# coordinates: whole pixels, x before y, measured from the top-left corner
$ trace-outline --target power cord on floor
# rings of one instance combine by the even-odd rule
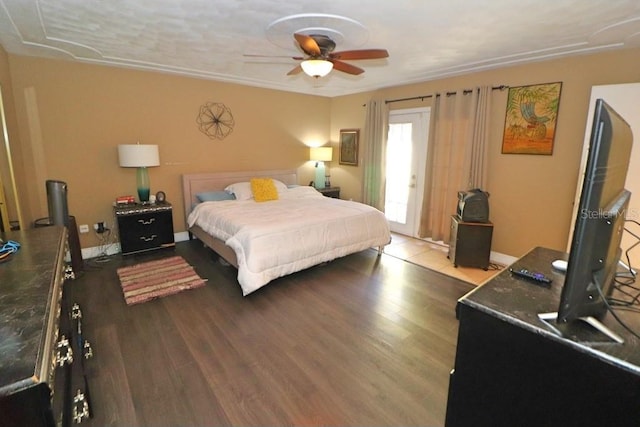
[[[95,231],[96,236],[99,242],[98,247],[99,253],[97,257],[93,258],[93,262],[98,263],[106,263],[111,261],[111,257],[108,253],[109,249],[115,242],[116,237],[114,232],[104,223],[99,223],[98,227]]]
[[[494,263],[489,263],[487,270],[498,271],[504,269],[504,266]]]

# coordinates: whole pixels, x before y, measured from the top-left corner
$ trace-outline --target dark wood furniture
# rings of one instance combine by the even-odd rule
[[[451,215],[451,222],[450,239],[448,257],[454,265],[454,267],[461,266],[481,268],[487,271],[490,261],[490,257],[493,227],[491,222],[484,223],[464,222],[456,215]]]
[[[587,344],[560,337],[538,318],[538,314],[557,311],[564,275],[552,270],[551,263],[556,259],[567,259],[565,253],[537,247],[513,264],[514,268],[526,268],[552,277],[553,281],[549,289],[514,276],[506,269],[493,279],[460,299],[457,308],[459,331],[454,370],[451,374],[445,427],[476,426],[581,426],[637,426],[640,420],[640,340],[627,331],[609,313],[602,322],[625,339],[624,344]],[[636,331],[640,331],[640,313],[617,311],[618,316]]]
[[[155,204],[132,204],[121,206],[115,206],[114,211],[117,221],[122,254],[125,255],[157,249],[171,247],[175,246],[172,213],[172,205],[169,203],[159,203]]]
[[[50,426],[63,424],[63,407],[69,407],[71,397],[66,394],[64,384],[70,381],[69,372],[56,368],[61,360],[56,355],[67,356],[66,348],[59,344],[59,331],[61,312],[65,266],[64,259],[67,246],[66,228],[58,226],[4,233],[0,237],[5,240],[14,240],[22,246],[9,260],[0,264],[0,423],[4,426]]]
[[[328,187],[324,188],[318,189],[319,192],[328,197],[335,198],[340,198],[340,187]]]

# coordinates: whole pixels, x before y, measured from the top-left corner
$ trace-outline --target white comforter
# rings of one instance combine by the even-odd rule
[[[281,192],[278,200],[263,202],[231,200],[199,203],[187,218],[189,226],[198,225],[206,232],[223,241],[236,252],[238,264],[238,280],[245,296],[274,279],[309,267],[324,262],[369,248],[388,244],[390,240],[389,226],[384,214],[372,207],[361,203],[325,197],[311,187],[300,186]]]

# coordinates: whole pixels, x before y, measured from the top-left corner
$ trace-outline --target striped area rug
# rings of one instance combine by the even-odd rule
[[[186,290],[201,287],[205,285],[206,280],[201,278],[189,264],[180,256],[171,257],[120,268],[117,271],[127,305],[131,305],[174,294]]]

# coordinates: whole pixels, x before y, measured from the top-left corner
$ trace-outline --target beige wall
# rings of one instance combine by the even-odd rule
[[[305,143],[331,142],[336,149],[330,167],[333,185],[342,186],[342,198],[361,200],[361,167],[339,166],[337,149],[339,130],[343,128],[364,128],[365,103],[374,94],[364,93],[330,99],[162,74],[10,55],[0,62],[4,68],[8,60],[17,124],[14,128],[25,160],[24,199],[28,200],[30,221],[47,215],[43,178],[65,180],[69,185],[69,207],[78,224],[91,224],[103,220],[112,222],[111,203],[116,196],[135,193],[135,171],[118,167],[116,146],[121,143],[154,143],[160,146],[161,166],[150,170],[152,192],[163,189],[175,207],[174,224],[176,231],[185,231],[180,182],[183,173],[253,169],[300,168],[300,182],[305,183],[314,178]],[[640,50],[634,49],[537,63],[471,74],[458,77],[385,89],[378,92],[385,100],[472,87],[484,84],[516,86],[559,81],[563,82],[554,152],[552,156],[504,155],[500,154],[506,92],[493,91],[489,186],[492,220],[495,225],[493,250],[517,257],[537,245],[561,249],[566,245],[587,114],[591,85],[640,82],[640,71],[635,67]],[[199,107],[208,101],[222,102],[231,108],[237,123],[233,133],[223,141],[211,140],[198,130],[195,120]],[[408,108],[430,104],[426,101],[393,103],[391,108]],[[82,247],[96,246],[98,240],[91,233],[81,236]]]
[[[327,142],[329,137],[330,99],[162,74],[10,55],[9,59],[20,131],[24,150],[33,161],[28,167],[28,182],[30,190],[23,198],[28,199],[33,211],[31,219],[48,216],[45,191],[45,179],[55,179],[67,182],[70,214],[76,217],[77,224],[93,224],[101,220],[113,224],[112,202],[118,195],[135,194],[135,169],[118,167],[117,144],[137,142],[159,145],[161,166],[149,170],[153,193],[163,189],[174,206],[174,231],[186,230],[182,204],[181,175],[187,173],[257,169],[300,168],[301,182],[309,182],[313,173],[305,143]],[[200,106],[210,101],[223,103],[231,109],[236,123],[233,131],[225,140],[211,140],[198,129],[196,121]],[[86,248],[98,243],[93,233],[81,236],[81,245]]]
[[[488,185],[486,190],[490,192],[491,220],[494,224],[492,250],[513,256],[520,256],[536,245],[565,250],[569,231],[572,221],[572,210],[584,138],[591,89],[593,85],[640,82],[640,71],[636,65],[640,56],[640,48],[586,56],[580,56],[482,72],[436,81],[390,88],[373,93],[352,95],[332,99],[331,138],[336,141],[341,127],[364,128],[365,109],[360,106],[374,95],[388,100],[485,85],[503,85],[518,86],[561,81],[563,82],[553,156],[529,155],[501,155],[501,143],[506,105],[507,91],[494,91],[492,97],[492,118]],[[361,196],[360,182],[346,177],[361,176],[361,168],[344,166],[340,168],[333,167],[333,184],[342,186],[346,194],[358,201]],[[389,104],[394,109],[430,105],[430,98],[423,101],[402,102]]]

